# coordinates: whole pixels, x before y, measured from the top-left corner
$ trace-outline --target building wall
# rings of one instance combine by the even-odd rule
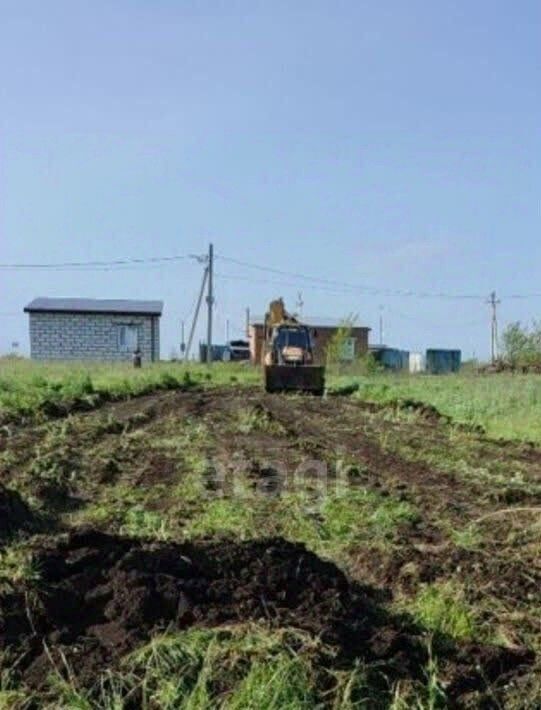
[[[314,351],[314,358],[316,363],[324,364],[326,357],[326,350],[330,340],[339,328],[335,326],[318,326],[313,329],[317,333],[317,337],[313,337]],[[249,337],[251,357],[252,364],[260,364],[262,361],[262,357],[264,341],[264,326],[261,324],[251,324],[249,332]],[[368,352],[368,340],[370,329],[365,327],[354,327],[351,331],[351,336],[355,341],[355,358]]]
[[[321,362],[325,361],[327,347],[330,341],[337,331],[338,327],[316,327],[318,337],[314,340],[315,346],[315,355],[316,361]],[[369,328],[359,327],[353,327],[350,336],[355,341],[354,350],[354,357],[356,358],[368,352],[368,344]]]
[[[262,364],[262,354],[264,335],[264,326],[259,324],[254,324],[249,326],[249,333],[250,357],[252,364]]]
[[[119,340],[119,329],[121,325],[138,327],[139,347],[142,353],[143,361],[159,360],[159,316],[145,316],[98,314],[42,312],[30,312],[29,317],[31,358],[39,360],[131,360],[133,353],[121,351]]]

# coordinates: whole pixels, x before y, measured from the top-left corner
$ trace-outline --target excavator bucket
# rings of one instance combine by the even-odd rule
[[[309,365],[297,366],[291,365],[267,365],[265,368],[265,388],[268,393],[291,391],[311,393],[318,396],[323,396],[325,385],[325,369],[323,366]]]

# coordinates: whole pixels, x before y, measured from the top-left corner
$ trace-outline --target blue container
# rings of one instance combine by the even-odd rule
[[[409,364],[410,352],[405,350],[401,350],[400,352],[401,356],[401,368],[399,369],[405,370],[409,372]]]
[[[426,371],[431,374],[445,374],[457,372],[460,370],[461,364],[461,350],[432,349],[427,349],[426,354]]]
[[[397,371],[405,369],[409,369],[409,351],[402,350],[391,348],[383,348],[374,351],[373,355],[376,361],[381,364],[384,368]]]

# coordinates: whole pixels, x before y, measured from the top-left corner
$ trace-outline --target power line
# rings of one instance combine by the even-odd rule
[[[245,267],[298,279],[339,287],[343,290],[353,290],[362,291],[374,295],[391,295],[424,298],[437,298],[453,300],[481,300],[485,299],[485,294],[439,292],[392,289],[386,289],[365,284],[359,284],[287,271],[222,255],[216,255],[217,259],[234,264]],[[509,299],[518,299],[541,298],[541,292],[528,292],[530,293],[503,295]],[[242,278],[222,274],[222,278]],[[284,284],[298,287],[298,284]]]
[[[303,284],[303,289],[332,293],[341,293],[350,294],[360,290],[367,291],[368,295],[393,296],[399,297],[408,296],[421,298],[434,298],[480,300],[484,300],[485,296],[469,294],[450,294],[393,290],[372,288],[357,286],[343,282],[334,282],[330,280],[322,279],[323,283],[336,283],[336,286],[327,286],[316,283]],[[215,274],[215,278],[222,280],[244,281],[252,283],[274,285],[298,289],[298,282],[288,281],[277,279],[262,279],[255,276],[251,277],[245,275],[229,274],[220,272]],[[510,299],[518,299],[541,298],[541,293],[531,293],[507,295],[503,297]],[[261,266],[251,265],[260,270],[275,273],[285,274],[295,278],[295,274]],[[465,325],[476,325],[481,323],[477,321]],[[305,277],[314,279],[317,277]],[[401,315],[406,318],[410,316]],[[409,317],[415,320],[414,316]],[[244,266],[247,262],[242,262]]]
[[[360,291],[373,295],[392,295],[409,297],[426,298],[457,299],[480,300],[485,297],[481,294],[452,294],[444,292],[433,292],[395,289],[387,289],[364,284],[356,284],[348,282],[307,275],[299,273],[286,271],[258,264],[256,264],[221,255],[216,256],[223,261],[245,267],[289,277],[291,278],[300,279],[333,286],[337,286],[347,290]]]
[[[286,271],[279,269],[256,264],[221,255],[216,255],[216,258],[226,262],[236,264],[236,265],[268,272],[293,278],[317,282],[320,283],[333,285],[355,287],[355,285],[345,283],[342,281],[336,281],[329,279],[320,277],[310,276],[294,272]]]
[[[251,283],[264,284],[272,285],[291,288],[298,288],[298,283],[293,282],[289,282],[282,280],[266,279],[254,276],[254,277],[220,273],[215,273],[215,278],[221,280],[243,281]],[[334,293],[345,293],[350,294],[352,293],[351,289],[327,287],[321,285],[311,284],[303,285],[303,289],[313,290]]]
[[[340,293],[351,294],[360,291],[367,295],[397,297],[409,296],[413,297],[424,298],[469,299],[482,300],[483,296],[463,295],[456,295],[406,291],[357,286],[342,282],[336,282],[337,286],[327,286],[323,284],[311,283],[303,284],[303,289],[334,293]],[[225,274],[220,272],[216,274],[216,278],[228,280],[244,281],[261,284],[262,283],[293,288],[298,288],[298,282],[286,281],[277,279],[275,280],[264,279],[242,275]],[[269,269],[270,272],[275,273],[275,269]],[[292,278],[295,275],[289,274]],[[265,267],[259,267],[263,270]],[[329,283],[335,283],[330,280]]]
[[[188,259],[190,255],[175,255],[171,256],[138,258],[126,258],[110,260],[102,260],[71,262],[27,263],[0,263],[0,269],[41,269],[45,270],[50,269],[67,269],[92,268],[96,267],[105,268],[128,265],[143,264],[141,265],[181,261],[180,260]]]
[[[346,292],[359,292],[369,295],[382,296],[410,297],[422,299],[461,300],[484,300],[484,294],[439,292],[385,288],[363,283],[354,283],[285,270],[222,255],[216,255],[215,259],[247,268],[295,279],[295,284],[281,283],[286,286],[299,287],[299,280],[305,282],[302,287],[323,290]],[[188,254],[152,257],[131,257],[107,260],[100,260],[30,263],[17,262],[11,263],[0,263],[0,270],[41,270],[60,271],[64,270],[87,271],[101,270],[105,271],[137,269],[176,263],[194,257]],[[531,292],[529,293],[516,293],[504,296],[509,299],[520,299],[541,298],[541,292]],[[239,280],[250,280],[239,276],[221,275],[221,278],[233,278]],[[276,285],[282,285],[277,280]]]
[[[541,298],[541,293],[539,292],[530,292],[532,293],[519,294],[515,294],[505,295],[504,297],[507,299],[522,299],[537,298]]]

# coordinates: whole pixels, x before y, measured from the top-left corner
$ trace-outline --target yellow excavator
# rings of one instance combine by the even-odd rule
[[[320,396],[324,394],[325,382],[325,367],[314,363],[314,351],[311,330],[307,325],[300,323],[296,317],[287,313],[283,299],[279,298],[271,302],[265,317],[263,359],[266,392],[279,392],[290,391],[305,392]]]

